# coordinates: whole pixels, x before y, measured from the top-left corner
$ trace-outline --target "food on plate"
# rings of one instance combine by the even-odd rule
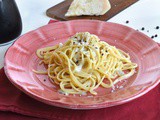
[[[68,17],[70,16],[74,16],[89,15],[97,15],[95,16],[103,15],[112,8],[111,7],[109,0],[74,0],[71,4],[66,14],[64,15]]]
[[[37,50],[36,54],[40,58],[42,63],[46,65],[47,65],[47,70],[43,72],[38,70],[33,72],[40,74],[47,74],[52,82],[54,84],[55,84],[59,85],[60,89],[60,91],[66,94],[85,94],[90,93],[94,95],[97,95],[96,89],[101,86],[101,87],[108,88],[114,87],[115,84],[124,79],[128,78],[134,74],[136,70],[137,64],[132,62],[129,55],[123,51],[115,47],[110,45],[104,41],[100,41],[100,39],[95,35],[88,32],[80,32],[71,37],[63,44],[61,43],[57,45],[49,47],[42,48]]]

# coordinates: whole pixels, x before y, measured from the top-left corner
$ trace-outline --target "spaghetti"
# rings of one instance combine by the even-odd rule
[[[41,72],[43,71],[33,71],[39,74],[47,74],[53,83],[59,85],[62,92],[66,93],[67,94],[81,94],[89,92],[90,93],[94,95],[98,93],[94,90],[96,89],[100,86],[107,88],[113,87],[115,84],[124,79],[128,78],[134,74],[135,73],[135,69],[138,65],[136,63],[132,63],[128,54],[123,51],[118,49],[114,46],[112,46],[105,42],[100,40],[96,35],[91,34],[87,32],[81,32],[83,33],[78,33],[73,36],[69,38],[67,42],[63,44],[56,45],[52,47],[48,47],[40,49],[38,49],[36,53],[38,57],[43,61],[40,61],[48,66],[47,71]]]

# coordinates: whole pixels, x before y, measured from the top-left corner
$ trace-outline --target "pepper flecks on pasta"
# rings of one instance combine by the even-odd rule
[[[135,73],[135,69],[137,66],[137,64],[131,62],[129,54],[128,54],[123,51],[118,49],[114,46],[112,46],[105,42],[100,40],[96,35],[91,34],[87,32],[82,32],[76,34],[70,38],[68,40],[66,43],[44,48],[40,49],[38,49],[36,53],[38,57],[43,61],[41,62],[45,64],[48,66],[47,71],[47,72],[38,71],[34,71],[35,73],[40,74],[46,74],[51,78],[52,82],[60,86],[61,91],[67,94],[83,94],[88,92],[94,95],[97,95],[96,89],[100,86],[107,88],[113,87],[115,84],[124,79],[126,79],[133,75]]]

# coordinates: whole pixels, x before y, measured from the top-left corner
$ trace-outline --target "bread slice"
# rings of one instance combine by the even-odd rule
[[[74,0],[71,4],[68,11],[68,12],[64,15],[68,17],[70,16],[74,16],[89,15],[97,15],[95,16],[103,15],[112,8],[111,7],[109,0]]]

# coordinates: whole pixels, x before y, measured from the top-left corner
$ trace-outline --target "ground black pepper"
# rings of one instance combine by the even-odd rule
[[[152,40],[154,37],[155,36],[151,36]]]
[[[156,29],[159,29],[159,26],[156,26]]]
[[[158,37],[157,33],[154,37]]]
[[[127,23],[129,23],[128,19],[126,22]]]
[[[77,65],[79,61],[76,61],[76,63]]]
[[[142,26],[141,30],[145,30],[144,26],[143,28]]]

